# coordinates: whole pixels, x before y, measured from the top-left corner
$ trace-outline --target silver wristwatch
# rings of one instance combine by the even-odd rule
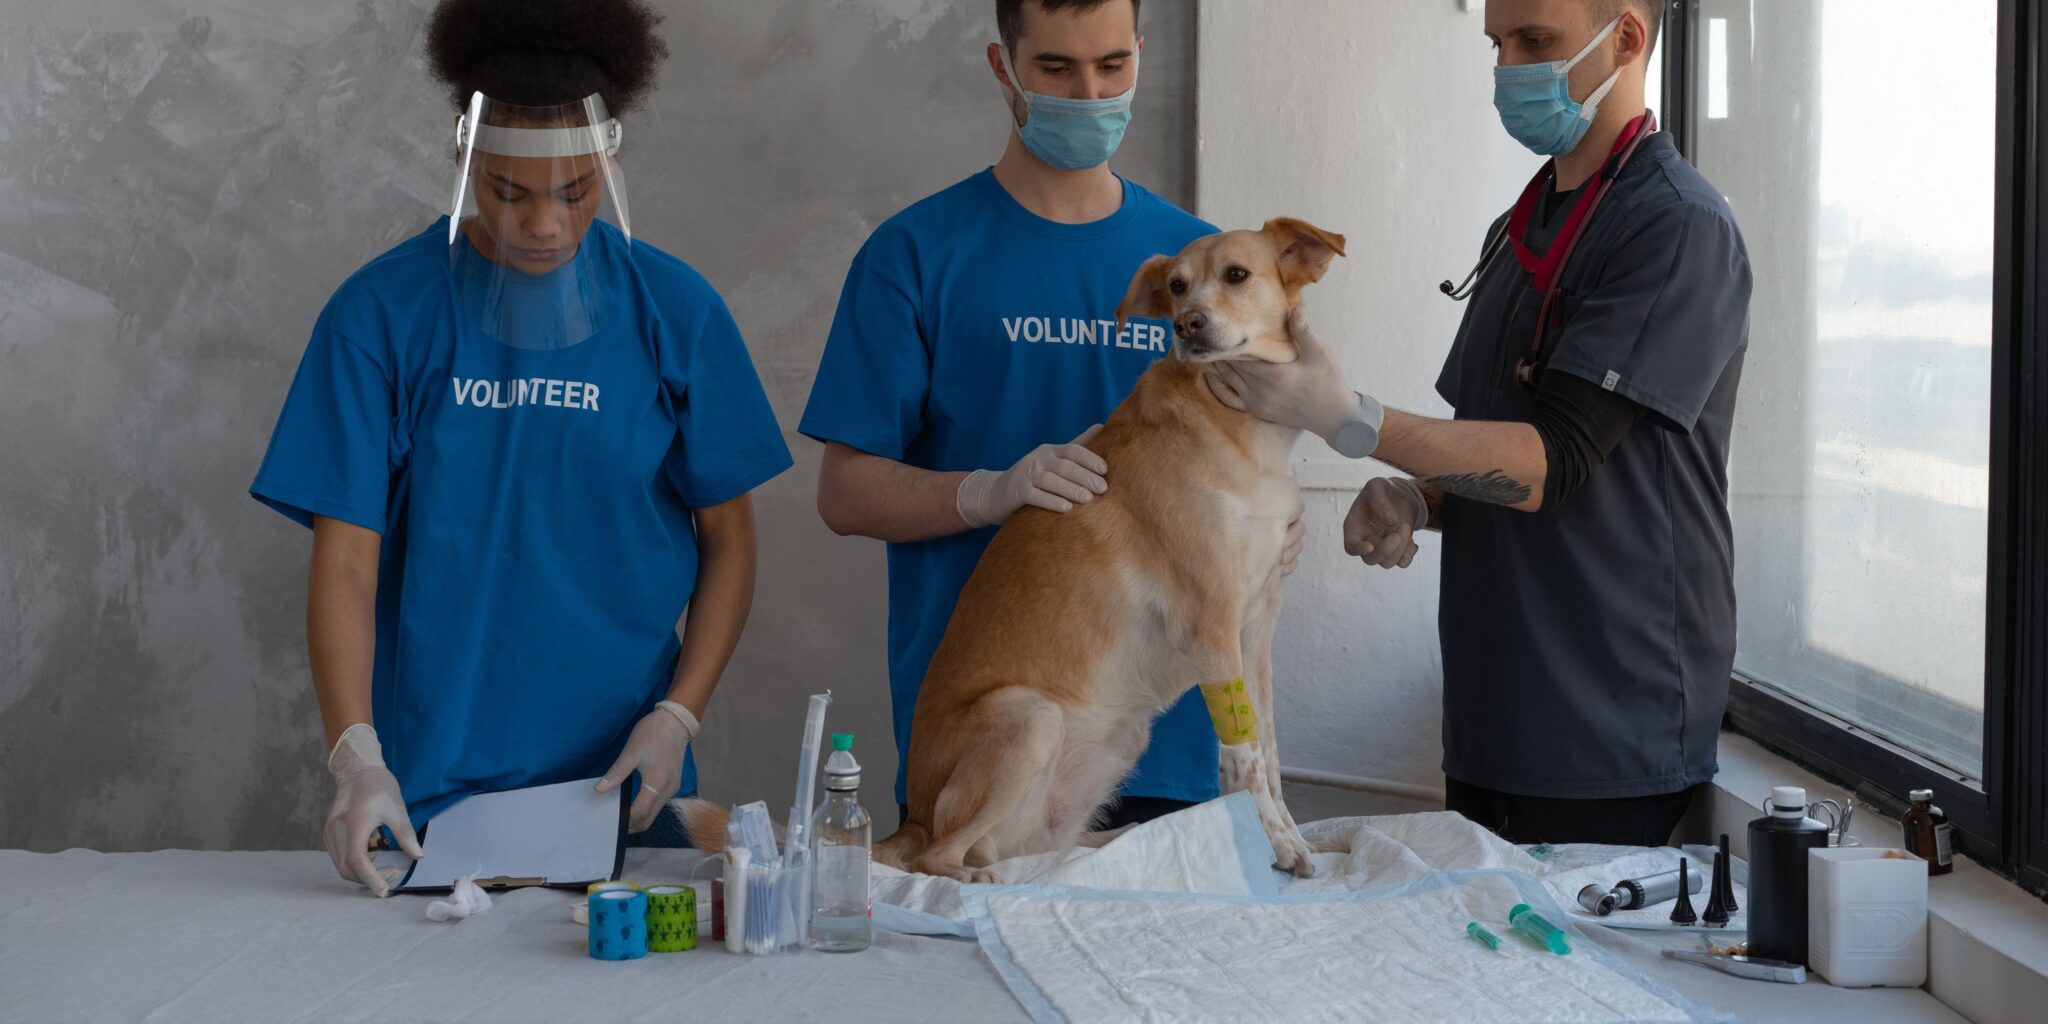
[[[1337,426],[1328,440],[1332,448],[1348,458],[1358,459],[1370,456],[1377,448],[1385,412],[1380,402],[1361,393],[1355,393],[1359,401],[1349,418]]]

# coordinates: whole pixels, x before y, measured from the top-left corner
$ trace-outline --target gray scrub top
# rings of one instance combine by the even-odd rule
[[[1570,373],[1632,400],[1647,411],[1577,492],[1533,514],[1451,496],[1444,501],[1440,637],[1444,663],[1443,770],[1461,782],[1517,794],[1558,798],[1614,798],[1674,792],[1711,778],[1737,635],[1726,470],[1738,379],[1746,345],[1751,272],[1742,238],[1725,199],[1658,133],[1641,144],[1584,230],[1560,282],[1560,317],[1546,337],[1547,373]],[[1529,421],[1534,394],[1512,380],[1513,362],[1527,353],[1542,294],[1506,248],[1481,276],[1436,386],[1459,420]],[[1565,217],[1542,218],[1540,209],[1524,242],[1543,252]]]

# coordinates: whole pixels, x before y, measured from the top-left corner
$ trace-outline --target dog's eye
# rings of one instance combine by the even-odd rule
[[[1250,275],[1249,271],[1241,267],[1230,267],[1225,274],[1225,280],[1230,284],[1239,284],[1248,279]]]
[[[1181,295],[1185,293],[1187,289],[1185,281],[1178,278],[1173,278],[1169,284],[1169,288],[1172,294],[1177,295]]]

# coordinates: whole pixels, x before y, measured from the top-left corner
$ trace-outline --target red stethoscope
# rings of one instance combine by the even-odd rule
[[[1523,387],[1533,389],[1547,327],[1554,314],[1560,289],[1557,283],[1574,250],[1584,228],[1640,144],[1658,130],[1654,113],[1647,111],[1627,124],[1595,176],[1594,188],[1582,190],[1563,226],[1545,253],[1540,257],[1525,246],[1523,239],[1538,198],[1554,172],[1554,160],[1545,163],[1526,186],[1507,220],[1484,245],[1479,261],[1461,284],[1455,286],[1447,279],[1439,285],[1440,291],[1457,302],[1471,297],[1477,280],[1505,244],[1510,242],[1521,267],[1533,275],[1532,287],[1544,293],[1528,354],[1516,360],[1512,374]]]

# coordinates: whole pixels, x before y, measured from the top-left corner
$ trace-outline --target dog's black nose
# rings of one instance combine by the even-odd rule
[[[1207,320],[1206,315],[1199,311],[1190,310],[1175,318],[1175,330],[1177,335],[1185,340],[1200,334],[1206,326]]]

